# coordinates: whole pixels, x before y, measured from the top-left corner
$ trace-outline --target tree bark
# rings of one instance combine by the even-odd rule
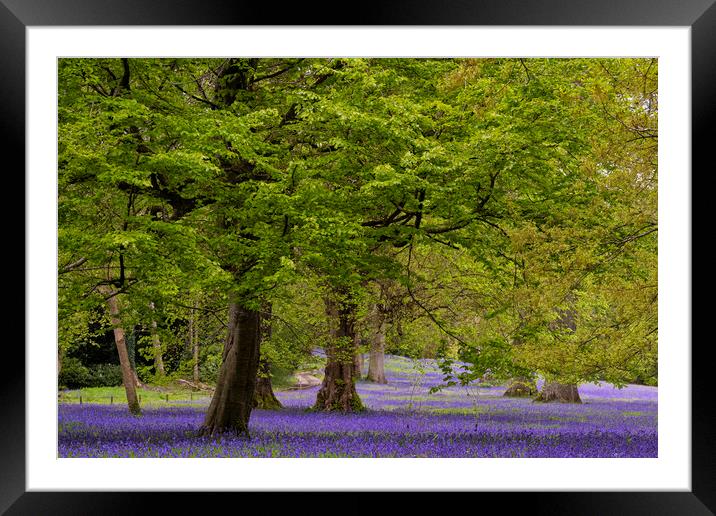
[[[217,382],[216,388],[203,425],[200,430],[201,435],[212,435],[224,433],[244,434],[248,436],[248,425],[253,405],[253,401],[259,357],[260,327],[260,315],[258,311],[245,308],[232,300],[229,305],[229,328],[224,348],[222,364]]]
[[[129,362],[132,376],[135,387],[140,388],[144,387],[144,384],[139,380],[136,368],[136,362],[135,358],[136,350],[136,328],[133,328],[131,332],[127,335],[125,332],[125,342],[129,358]]]
[[[150,331],[153,345],[155,373],[159,376],[165,376],[165,372],[163,360],[161,342],[157,330],[157,324],[156,319],[152,318]],[[155,312],[155,306],[153,301],[149,305],[152,312]]]
[[[364,364],[364,358],[362,353],[357,350],[356,351],[354,359],[354,364],[355,378],[359,380],[362,376],[362,372]],[[359,344],[360,339],[356,339]],[[356,347],[359,345],[357,344]]]
[[[254,408],[273,410],[282,408],[282,404],[276,397],[273,391],[272,386],[270,372],[270,365],[268,361],[262,357],[259,362],[259,366],[254,397]]]
[[[215,391],[204,422],[199,433],[203,435],[211,435],[223,433],[248,434],[248,424],[253,406],[258,368],[261,333],[261,321],[260,312],[241,306],[236,298],[232,296],[229,303],[229,320],[222,360]],[[215,88],[216,108],[229,108],[240,90],[248,91],[259,59],[230,58],[219,72]],[[241,157],[236,159],[219,159],[224,173],[226,184],[236,184],[257,177],[253,176],[254,165]],[[223,269],[231,272],[240,284],[241,280],[236,264],[231,264],[233,258],[222,264]],[[219,225],[222,229],[227,229],[231,226],[222,215]]]
[[[364,408],[355,388],[355,307],[348,301],[344,300],[337,302],[331,299],[326,299],[326,311],[331,325],[330,334],[324,378],[314,406],[314,410],[329,411],[354,412],[360,411]]]
[[[282,408],[282,405],[275,395],[272,387],[270,369],[270,363],[262,351],[260,355],[254,398],[254,408],[266,409],[273,410]],[[272,336],[272,323],[271,319],[272,313],[272,307],[270,303],[264,303],[263,310],[261,316],[261,345]]]
[[[510,383],[503,396],[508,397],[534,397],[538,392],[535,381],[525,377],[516,377],[511,380]]]
[[[541,392],[538,395],[535,401],[542,402],[582,403],[579,394],[577,384],[563,384],[556,382],[545,382]]]
[[[385,348],[386,320],[385,316],[381,311],[379,305],[374,306],[373,318],[375,329],[371,337],[371,341],[369,359],[369,366],[367,379],[372,382],[383,384],[387,383],[384,370],[384,352]]]
[[[123,385],[125,389],[129,411],[134,415],[141,415],[141,410],[136,391],[136,383],[135,374],[131,366],[126,344],[125,333],[121,323],[120,312],[116,295],[109,297],[106,301],[112,326],[120,363],[122,373]],[[99,291],[104,295],[108,295],[112,292],[109,287],[104,285],[99,287]]]
[[[139,388],[144,386],[144,385],[140,380],[136,371],[133,367],[132,371],[132,375],[135,387]]]

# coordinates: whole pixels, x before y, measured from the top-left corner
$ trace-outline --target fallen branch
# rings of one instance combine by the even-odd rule
[[[196,390],[213,391],[214,389],[210,386],[201,382],[197,383],[182,379],[178,379],[177,382],[184,385],[187,385]]]

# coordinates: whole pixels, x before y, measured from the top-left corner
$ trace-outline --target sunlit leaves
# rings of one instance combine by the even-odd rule
[[[94,297],[97,281],[119,283],[121,256],[127,298],[144,307],[152,299],[163,312],[190,291],[221,297],[230,289],[256,305],[262,297],[299,296],[292,288],[310,276],[316,285],[334,285],[370,298],[369,281],[396,282],[404,299],[405,333],[389,328],[395,346],[434,353],[439,346],[470,358],[478,372],[536,371],[551,377],[624,380],[634,370],[644,374],[654,363],[657,214],[657,61],[650,59],[513,59],[272,58],[227,60],[218,59],[131,59],[61,60],[59,68],[59,245],[63,264],[86,258],[85,267],[61,276],[63,311]],[[576,332],[554,329],[555,316],[570,295],[576,296]],[[282,308],[293,315],[300,312],[286,301]],[[241,88],[228,87],[240,78]]]

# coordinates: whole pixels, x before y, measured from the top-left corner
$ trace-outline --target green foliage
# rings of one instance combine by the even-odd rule
[[[289,367],[273,365],[272,363],[270,370],[272,386],[276,389],[281,389],[294,385],[293,376],[295,369]]]
[[[76,389],[86,387],[109,387],[121,385],[122,381],[122,373],[119,365],[115,364],[96,364],[88,366],[83,365],[79,359],[70,357],[65,359],[59,375],[58,383],[60,388]]]
[[[109,286],[119,302],[123,328],[142,328],[137,367],[141,379],[155,381],[152,363],[157,352],[147,334],[154,323],[169,379],[194,374],[189,322],[198,329],[200,380],[214,382],[220,366],[229,296],[256,310],[272,305],[271,330],[261,347],[277,380],[300,367],[315,348],[333,348],[343,361],[351,361],[353,342],[331,342],[325,299],[351,309],[358,333],[368,341],[375,330],[375,307],[381,307],[389,352],[412,357],[435,357],[472,364],[454,382],[538,375],[561,381],[657,382],[657,61],[652,59],[572,59],[215,58],[209,59],[60,59],[58,66],[58,271],[59,357],[66,355],[95,332],[109,329],[99,286]]]

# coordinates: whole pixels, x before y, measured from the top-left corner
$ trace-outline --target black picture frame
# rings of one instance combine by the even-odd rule
[[[707,175],[707,152],[716,101],[716,0],[622,0],[618,2],[579,0],[497,0],[434,2],[426,0],[366,1],[341,7],[338,3],[279,3],[214,0],[152,0],[0,0],[0,122],[5,136],[0,141],[4,156],[17,158],[15,170],[24,169],[25,127],[25,28],[33,26],[142,25],[160,26],[173,25],[324,25],[477,26],[481,25],[528,26],[682,26],[691,28],[692,118],[692,169]],[[486,510],[486,502],[496,502],[511,511],[523,504],[531,514],[614,514],[645,515],[668,514],[689,515],[712,514],[716,511],[716,463],[711,363],[708,359],[710,340],[692,343],[692,490],[688,492],[534,492],[472,493],[470,504],[476,510]],[[3,371],[0,404],[0,510],[9,515],[32,514],[140,514],[156,511],[155,503],[162,505],[162,512],[184,514],[203,507],[209,495],[213,506],[235,503],[248,493],[25,492],[25,352],[16,345],[14,357],[6,358],[15,368]],[[282,498],[299,504],[295,494],[271,493],[272,504]],[[409,501],[421,503],[423,497],[414,492]],[[332,510],[318,505],[311,510]],[[24,180],[18,188],[25,192]],[[17,306],[26,306],[15,299]]]

